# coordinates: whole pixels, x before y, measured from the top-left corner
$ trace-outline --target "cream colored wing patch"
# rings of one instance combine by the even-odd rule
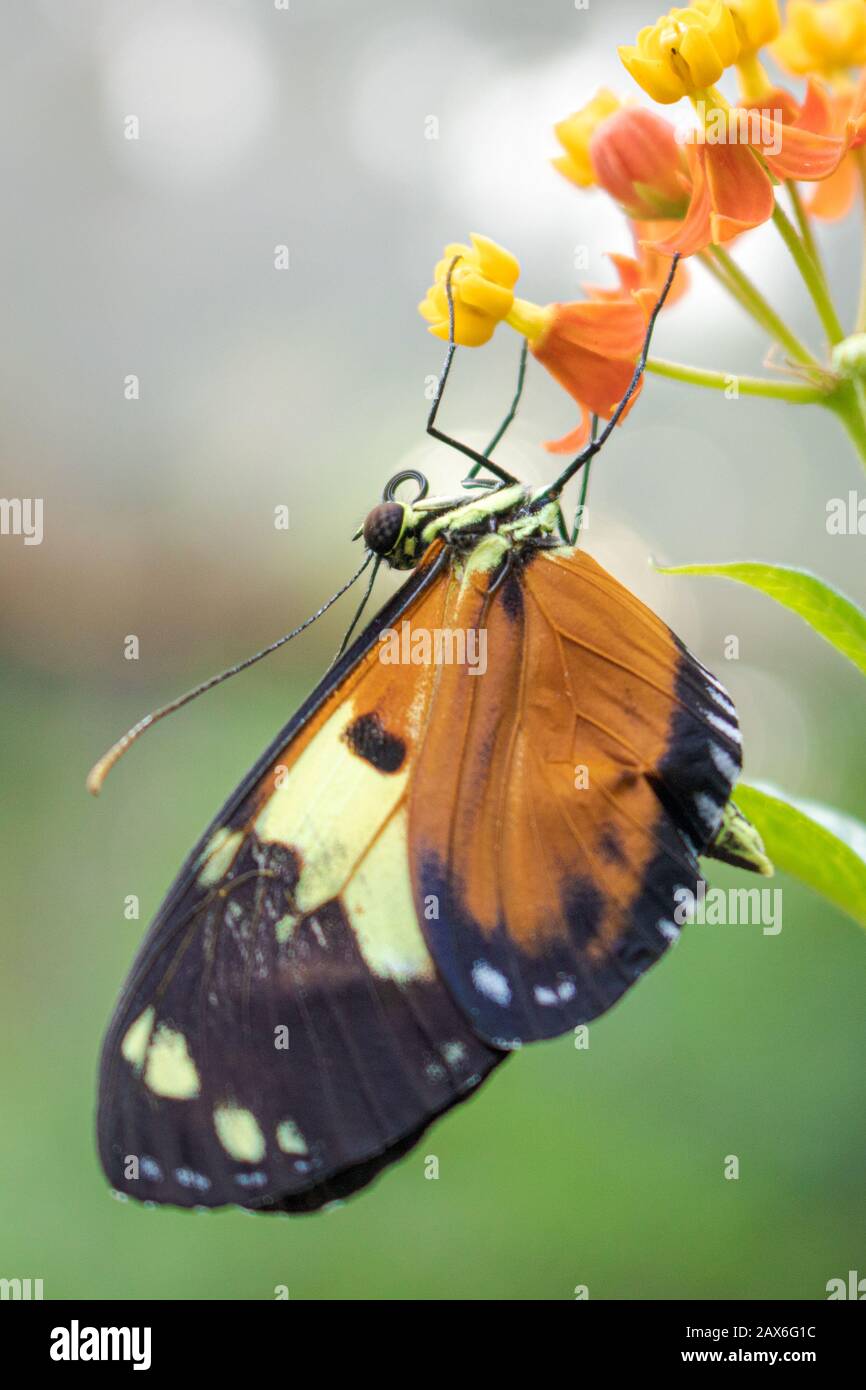
[[[296,855],[300,868],[295,892],[294,915],[282,918],[276,930],[284,940],[291,932],[294,922],[338,898],[342,902],[367,965],[377,975],[399,981],[434,978],[434,967],[415,916],[409,871],[406,800],[409,771],[407,732],[391,733],[376,715],[358,710],[349,702],[337,709],[283,777],[276,780],[274,789],[253,826],[261,842],[282,844]]]
[[[161,1022],[154,1030],[155,1010],[150,1006],[130,1025],[121,1042],[121,1054],[137,1074],[143,1074],[145,1086],[154,1094],[172,1099],[194,1099],[200,1093],[200,1080],[197,1069],[190,1055],[186,1039],[183,1034]]]

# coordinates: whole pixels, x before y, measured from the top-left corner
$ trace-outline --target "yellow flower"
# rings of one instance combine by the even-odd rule
[[[592,187],[598,181],[590,157],[590,143],[595,132],[603,121],[620,111],[622,104],[610,89],[601,89],[588,103],[555,126],[555,135],[567,153],[551,161],[556,169],[580,187]]]
[[[490,339],[498,323],[507,317],[514,304],[513,288],[520,273],[519,262],[512,254],[488,238],[471,233],[471,246],[457,243],[448,244],[434,271],[434,282],[417,308],[428,321],[430,333],[447,341],[449,337],[449,315],[446,288],[447,275],[456,256],[460,258],[454,266],[451,282],[455,324],[455,342],[464,346],[480,346]]]
[[[777,38],[782,28],[778,0],[722,0],[725,6],[731,14],[740,44],[739,61],[754,54],[761,48]],[[693,0],[693,7],[709,17],[717,0]]]
[[[620,47],[618,51],[624,65],[635,80],[654,99],[666,105],[714,85],[726,69],[737,61],[740,51],[740,41],[730,8],[719,0],[714,0],[705,10],[696,8],[675,9],[638,33],[637,45]]]
[[[824,4],[812,0],[790,0],[785,26],[772,51],[781,65],[794,74],[834,77],[866,62],[866,5],[863,0],[824,0]]]

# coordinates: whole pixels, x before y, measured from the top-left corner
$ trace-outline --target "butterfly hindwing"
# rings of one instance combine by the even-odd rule
[[[539,550],[504,577],[476,571],[449,593],[448,627],[483,627],[487,634],[487,673],[481,678],[465,667],[444,667],[438,675],[410,796],[410,838],[416,906],[433,899],[439,912],[421,918],[430,948],[454,996],[481,1036],[498,1047],[556,1035],[605,1011],[678,936],[682,905],[698,889],[697,857],[713,837],[740,766],[739,733],[732,704],[720,684],[691,657],[664,624],[584,552]]]
[[[235,794],[189,859],[143,945],[105,1041],[100,1094],[99,1140],[102,1162],[114,1187],[137,1198],[194,1207],[233,1203],[265,1210],[311,1210],[357,1189],[411,1146],[431,1120],[471,1092],[504,1055],[478,1039],[444,987],[415,916],[409,877],[407,791],[426,719],[431,672],[419,667],[387,668],[379,661],[378,634],[396,621],[438,624],[450,573],[434,551],[305,705]]]

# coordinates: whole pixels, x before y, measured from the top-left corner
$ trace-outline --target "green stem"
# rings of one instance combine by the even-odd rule
[[[737,290],[737,299],[766,331],[779,342],[793,360],[811,367],[820,367],[820,363],[779,316],[745,273],[722,247],[714,245],[711,249],[712,255]]]
[[[840,322],[822,274],[798,235],[796,230],[781,206],[777,201],[773,215],[773,220],[801,274],[818,313],[830,344],[835,345],[845,337],[845,332]]]
[[[779,399],[798,404],[828,403],[829,393],[818,388],[798,383],[779,381],[716,371],[656,358],[651,358],[647,363],[647,371],[656,375],[719,391],[726,391],[735,384],[739,395],[756,396]]]
[[[866,234],[864,234],[864,249],[860,291],[859,305],[855,332],[866,332]],[[858,164],[863,198],[864,219],[866,219],[866,147],[860,147],[855,151]]]
[[[812,227],[796,181],[791,179],[786,182],[800,237],[807,251],[812,258],[826,284],[826,278],[818,246],[814,236]]]
[[[645,370],[661,377],[676,380],[707,389],[726,391],[735,383],[739,395],[780,399],[794,404],[820,404],[829,409],[841,420],[862,461],[866,467],[866,394],[858,389],[858,383],[840,381],[831,389],[826,390],[790,382],[776,382],[759,378],[738,376],[655,358],[650,358]]]
[[[710,248],[698,253],[698,258],[708,272],[726,291],[733,298],[754,318],[753,311],[748,299],[723,269],[721,264],[717,263],[711,252],[714,248]]]
[[[862,399],[854,383],[844,383],[834,394],[832,398],[828,398],[827,403],[842,422],[857,450],[862,462],[866,467],[866,413]]]

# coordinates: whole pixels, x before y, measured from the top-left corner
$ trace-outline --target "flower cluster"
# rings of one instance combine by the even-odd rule
[[[583,416],[582,425],[561,443],[568,448],[586,437],[590,412],[608,419],[627,389],[646,331],[648,316],[657,295],[655,284],[650,284],[657,258],[645,254],[639,259],[616,257],[620,281],[619,291],[591,290],[586,301],[540,306],[513,294],[520,267],[511,254],[485,237],[472,234],[471,245],[449,244],[434,271],[435,279],[419,308],[434,335],[447,341],[451,328],[446,286],[450,276],[455,343],[465,346],[478,346],[489,341],[499,323],[504,322],[526,338],[532,354],[579,403]]]
[[[676,125],[640,100],[603,89],[554,127],[561,152],[551,162],[560,175],[582,192],[598,190],[618,204],[626,220],[634,254],[613,256],[618,282],[614,288],[587,287],[584,300],[540,306],[514,296],[520,268],[514,256],[483,236],[472,236],[470,246],[447,246],[421,310],[435,335],[449,338],[448,277],[452,288],[454,341],[471,347],[485,344],[502,322],[524,336],[531,352],[580,405],[582,425],[560,445],[570,447],[586,436],[590,414],[609,419],[628,386],[644,342],[649,318],[673,256],[696,257],[779,343],[799,374],[798,382],[782,383],[836,408],[854,434],[853,407],[839,405],[847,385],[834,374],[832,350],[819,359],[789,331],[730,256],[731,244],[765,222],[775,223],[815,302],[830,350],[837,349],[845,336],[830,297],[813,231],[814,220],[846,217],[866,179],[866,0],[791,0],[783,10],[778,0],[694,0],[688,7],[671,9],[618,50],[624,68],[646,96],[664,108],[682,102],[687,119]],[[689,279],[681,268],[669,305],[684,293]],[[866,408],[859,402],[862,450],[866,455]],[[855,333],[866,330],[866,288]]]

